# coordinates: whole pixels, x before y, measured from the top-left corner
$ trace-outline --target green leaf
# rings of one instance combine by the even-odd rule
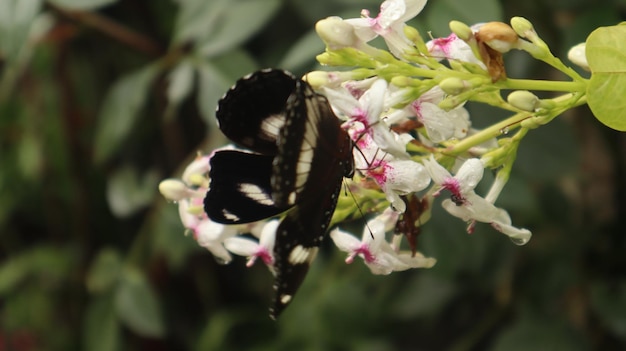
[[[148,171],[142,176],[138,175],[138,170],[133,166],[129,165],[125,165],[114,172],[108,180],[106,194],[108,203],[111,210],[114,215],[120,218],[128,217],[150,204],[154,199],[160,178],[156,171]]]
[[[129,328],[137,334],[148,337],[160,337],[164,335],[165,329],[164,320],[162,310],[157,296],[145,277],[139,270],[132,268],[127,268],[124,273],[115,294],[115,309],[121,321]]]
[[[209,126],[215,126],[215,111],[218,101],[223,95],[234,83],[238,79],[242,76],[258,69],[258,65],[248,54],[241,50],[234,50],[222,55],[211,59],[210,61],[202,59],[197,60],[197,69],[199,76],[199,90],[197,96],[197,102],[202,116]]]
[[[47,0],[51,3],[55,5],[66,9],[73,10],[90,10],[115,3],[118,0]]]
[[[309,65],[315,62],[315,56],[323,52],[325,47],[323,42],[314,30],[312,30],[300,38],[289,50],[278,66],[285,69],[295,71],[304,66]]]
[[[113,294],[105,294],[107,295],[97,296],[90,301],[85,312],[83,330],[83,349],[94,351],[111,351],[120,350],[121,328],[114,306],[114,301]]]
[[[183,60],[172,70],[168,76],[169,84],[167,90],[168,103],[172,104],[175,106],[184,100],[192,91],[194,80],[194,70],[190,60]]]
[[[111,289],[118,280],[122,271],[122,261],[118,252],[112,248],[103,248],[93,261],[87,274],[86,281],[87,289],[93,293],[102,292]]]
[[[523,316],[514,323],[500,333],[490,351],[514,351],[537,350],[569,350],[567,351],[589,350],[589,346],[583,336],[568,325],[558,320],[551,320],[547,317],[543,316]]]
[[[626,342],[626,316],[623,311],[626,311],[626,281],[622,281],[617,283],[601,282],[595,283],[591,288],[591,304],[597,316],[619,337]]]
[[[621,131],[626,131],[626,99],[622,98],[626,95],[626,40],[626,26],[620,25],[609,27],[601,27],[592,32],[587,39],[586,46],[586,56],[592,75],[587,87],[588,103],[595,117],[608,127]]]
[[[40,11],[42,3],[42,0],[2,0],[0,3],[0,51],[3,57],[10,61],[15,61],[22,47],[28,43],[28,39],[31,27]]]
[[[29,272],[29,263],[27,259],[23,258],[23,256],[18,256],[5,261],[0,268],[0,296],[6,295],[10,292],[26,277]]]
[[[179,44],[188,41],[196,41],[207,36],[207,34],[213,31],[218,21],[218,19],[222,14],[227,6],[226,0],[207,1],[203,0],[179,0],[180,7],[177,15],[173,38],[174,44]]]
[[[12,258],[4,262],[0,268],[0,296],[9,293],[28,277],[33,276],[45,277],[46,284],[54,286],[66,277],[73,266],[73,261],[75,257],[74,253],[69,250],[52,246],[39,246],[32,249],[21,252]]]
[[[199,105],[202,116],[207,124],[211,126],[215,124],[215,111],[218,101],[232,84],[232,81],[227,77],[211,63],[206,62],[198,68],[199,78],[198,107]]]
[[[459,0],[441,0],[437,1],[428,2],[424,10],[426,12],[415,17],[418,22],[425,20],[427,25],[427,30],[432,31],[435,37],[440,37],[450,35],[450,30],[448,25],[451,20],[455,20],[463,22],[470,26],[482,22],[499,21],[503,16],[503,11],[500,2],[496,0],[477,0],[473,1]]]
[[[243,1],[233,1],[224,10],[221,16],[216,19],[217,25],[213,27],[213,31],[209,33],[200,45],[199,52],[208,57],[214,56],[239,46],[243,42],[258,32],[272,17],[280,7],[280,0],[245,0]]]
[[[150,85],[158,73],[158,65],[152,64],[123,77],[113,84],[105,98],[98,117],[98,124],[95,137],[94,158],[96,163],[102,163],[112,156],[122,145],[122,144],[128,137],[139,116],[147,96]]]

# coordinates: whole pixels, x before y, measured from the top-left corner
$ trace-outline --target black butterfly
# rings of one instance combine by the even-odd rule
[[[342,129],[326,98],[314,92],[309,84],[285,71],[269,69],[256,72],[239,80],[219,101],[216,116],[221,130],[231,141],[252,151],[225,150],[216,152],[210,161],[210,187],[204,202],[206,214],[214,221],[227,224],[247,223],[270,217],[289,210],[278,226],[274,251],[275,289],[276,293],[269,317],[275,319],[290,302],[303,280],[325,236],[336,205],[343,178],[354,174],[353,143],[346,131]]]

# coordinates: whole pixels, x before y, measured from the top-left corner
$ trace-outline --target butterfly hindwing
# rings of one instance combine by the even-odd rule
[[[205,211],[211,220],[225,224],[232,224],[247,223],[271,217],[285,211],[286,207],[276,207],[271,197],[271,189],[270,182],[273,156],[255,154],[234,150],[222,150],[214,153],[210,160],[211,169],[210,174],[211,183],[204,201]]]
[[[253,151],[264,154],[275,155],[277,151],[277,141],[278,135],[285,122],[284,110],[288,97],[292,94],[297,80],[291,75],[279,70],[261,70],[239,80],[222,98],[218,103],[216,114],[220,129],[232,141]]]
[[[275,292],[274,300],[269,314],[273,319],[277,318],[290,302],[302,283],[310,266],[318,251],[320,245],[326,236],[327,230],[335,208],[343,177],[343,173],[337,173],[335,178],[327,179],[327,183],[316,192],[311,192],[309,197],[298,203],[284,218],[277,229],[274,251],[275,261],[274,265],[276,274],[274,286]]]
[[[274,287],[276,291],[270,314],[275,319],[289,303],[304,279],[321,243],[325,237],[335,208],[343,177],[351,177],[353,172],[352,142],[347,133],[343,130],[325,98],[315,93],[307,83],[300,81],[296,86],[296,90],[287,102],[286,113],[287,120],[285,129],[281,131],[277,156],[274,161],[274,169],[272,180],[273,198],[278,203],[295,204],[278,227],[274,249],[276,278]]]

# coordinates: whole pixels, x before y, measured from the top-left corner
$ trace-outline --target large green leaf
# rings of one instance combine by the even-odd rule
[[[132,268],[127,268],[124,272],[122,278],[115,294],[115,309],[119,318],[126,326],[139,335],[151,337],[159,337],[164,335],[165,331],[164,319],[160,303],[156,294],[150,285],[143,273],[136,269]]]
[[[587,88],[588,103],[595,117],[601,122],[611,128],[621,131],[626,131],[626,39],[626,25],[620,25],[609,27],[602,27],[595,30],[588,38],[586,44],[586,55],[592,75]]]
[[[57,6],[72,10],[90,10],[115,3],[118,0],[47,0],[51,3]]]
[[[97,164],[106,161],[115,152],[121,147],[123,142],[128,138],[144,104],[147,96],[149,88],[153,80],[159,72],[157,65],[152,64],[123,77],[113,84],[105,98],[98,117],[98,123],[95,136],[94,159]]]

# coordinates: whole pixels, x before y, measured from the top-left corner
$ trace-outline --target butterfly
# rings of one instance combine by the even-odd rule
[[[304,279],[311,263],[327,233],[344,177],[350,178],[354,175],[353,142],[338,120],[325,97],[316,93],[308,83],[283,70],[267,69],[258,71],[240,79],[219,101],[216,115],[219,126],[224,135],[240,147],[247,149],[216,151],[210,160],[210,186],[204,201],[205,211],[212,221],[227,224],[248,223],[278,215],[286,211],[277,229],[274,250],[275,297],[270,310],[270,317],[275,320],[291,301]]]

